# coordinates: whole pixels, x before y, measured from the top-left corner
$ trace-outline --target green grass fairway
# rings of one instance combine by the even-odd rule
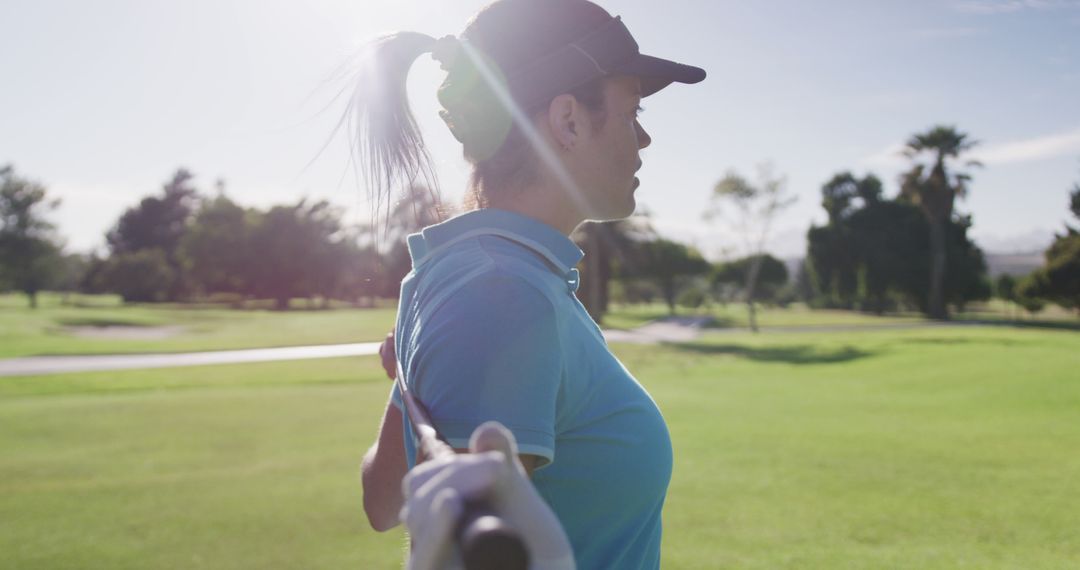
[[[794,303],[785,308],[773,306],[759,306],[757,315],[759,327],[766,329],[774,328],[880,326],[926,323],[925,317],[917,313],[906,313],[878,315],[846,310],[812,309],[801,303]],[[972,303],[965,311],[952,314],[954,321],[978,323],[996,323],[1041,328],[1080,330],[1080,314],[1052,304],[1033,316],[1013,304],[995,299],[985,303]],[[667,306],[661,303],[634,305],[613,305],[610,312],[604,316],[604,326],[623,330],[635,328],[654,320],[670,316]],[[713,328],[748,328],[748,314],[744,304],[730,303],[726,305],[713,305],[696,309],[676,308],[679,316],[699,315],[713,317]]]
[[[798,334],[717,333],[689,346],[617,346],[626,365],[649,388],[667,417],[675,446],[675,471],[665,512],[664,569],[737,568],[1074,569],[1080,561],[1080,333],[997,327],[947,327],[907,330]],[[380,535],[365,528],[357,473],[359,457],[372,438],[389,387],[373,357],[314,361],[23,378],[0,378],[0,568],[282,568],[398,568],[404,540],[400,532]]]
[[[402,557],[403,533],[380,534],[370,531],[362,515],[358,461],[372,438],[390,386],[377,372],[374,358],[357,358],[0,380],[0,569],[239,569],[396,568]]]
[[[664,568],[937,568],[1080,568],[1080,365],[1080,334],[977,327],[856,333],[767,335],[753,339],[720,335],[694,346],[652,354],[647,348],[623,353],[626,364],[653,392],[668,419],[675,447],[676,467],[665,515]]]
[[[880,316],[852,311],[811,309],[802,304],[793,304],[787,308],[759,306],[757,316],[760,328],[782,328],[812,326],[837,326],[911,324],[926,322],[922,315],[890,315]],[[616,305],[604,318],[604,326],[619,329],[631,329],[670,315],[667,306],[661,303],[635,305]],[[719,328],[748,328],[748,313],[745,304],[731,303],[723,306],[714,305],[697,309],[676,308],[679,316],[706,315],[714,319],[713,326]]]
[[[121,306],[103,296],[91,297],[85,306],[61,306],[55,296],[44,295],[41,307],[35,310],[26,307],[22,296],[0,295],[0,358],[35,355],[144,353],[149,352],[182,352],[326,344],[381,340],[393,325],[396,311],[392,308],[279,311],[186,308],[174,305],[147,305]],[[119,325],[137,331],[120,338],[79,336],[72,327],[92,331]],[[163,338],[138,338],[138,327],[152,333],[160,327],[173,329]]]

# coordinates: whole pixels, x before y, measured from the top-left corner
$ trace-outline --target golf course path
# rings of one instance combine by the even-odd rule
[[[67,356],[37,356],[0,360],[0,376],[26,376],[78,372],[175,367],[221,364],[243,363],[369,355],[377,354],[380,342],[253,349],[169,354],[146,354]]]
[[[192,366],[376,355],[381,342],[358,343],[182,353],[103,355],[43,356],[22,357],[0,360],[0,376],[30,376],[79,372]],[[632,330],[603,330],[606,341],[613,343],[649,344],[689,342],[698,338],[709,323],[708,317],[672,317],[653,321]],[[843,325],[788,327],[769,327],[767,332],[802,332],[807,333],[837,331],[914,328],[937,326],[956,326],[957,322],[946,324],[939,323],[920,322],[916,323],[895,323],[875,325]],[[709,332],[746,332],[743,328],[714,329]]]
[[[378,353],[380,342],[342,344],[181,353],[49,356],[20,357],[0,360],[0,376],[31,376],[79,372],[158,368],[276,361],[374,355]],[[677,320],[665,320],[652,322],[631,331],[615,330],[603,331],[609,342],[652,344],[660,342],[682,342],[696,339],[705,321],[697,318],[686,318]]]
[[[686,342],[694,340],[700,336],[703,328],[710,322],[709,317],[691,316],[689,317],[670,317],[653,321],[631,330],[619,330],[613,329],[603,330],[605,338],[608,342],[617,342],[639,344],[653,344],[663,342]]]

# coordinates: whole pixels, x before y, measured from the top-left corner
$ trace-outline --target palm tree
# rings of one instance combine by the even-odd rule
[[[947,259],[946,246],[946,228],[953,215],[955,197],[965,197],[971,176],[952,167],[952,163],[959,160],[961,155],[975,146],[977,142],[968,138],[968,134],[959,132],[954,126],[937,125],[924,133],[913,135],[907,142],[903,153],[915,163],[912,168],[901,176],[901,194],[920,208],[928,221],[931,252],[931,266],[927,313],[933,319],[948,319],[944,293]],[[963,163],[966,167],[981,166],[977,161],[969,160]],[[921,161],[924,157],[929,158],[929,162]]]

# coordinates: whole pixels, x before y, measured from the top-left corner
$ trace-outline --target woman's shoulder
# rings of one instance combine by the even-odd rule
[[[517,267],[494,263],[465,282],[447,300],[446,304],[461,309],[466,309],[474,315],[509,316],[523,317],[528,316],[540,316],[554,313],[556,309],[551,295],[545,286],[537,281],[536,276]]]
[[[528,246],[498,235],[479,235],[452,245],[425,264],[426,281],[439,283],[440,287],[452,286],[451,281],[472,286],[501,289],[532,288],[549,297],[565,291],[565,277],[546,259]]]
[[[518,274],[497,267],[493,267],[465,283],[443,299],[438,305],[423,311],[426,315],[416,315],[419,328],[415,341],[429,346],[429,353],[438,346],[443,348],[438,353],[448,357],[447,350],[454,353],[475,354],[478,347],[484,347],[484,351],[503,352],[523,342],[533,347],[556,346],[564,320],[559,309],[543,291]]]

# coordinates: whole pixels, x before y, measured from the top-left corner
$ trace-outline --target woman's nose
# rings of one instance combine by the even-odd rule
[[[650,135],[645,130],[642,126],[639,121],[635,120],[635,126],[637,133],[638,143],[639,149],[643,149],[647,147],[651,144],[652,140]]]

